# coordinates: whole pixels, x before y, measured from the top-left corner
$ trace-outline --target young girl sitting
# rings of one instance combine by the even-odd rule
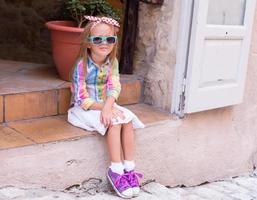
[[[107,177],[113,187],[119,196],[126,198],[130,198],[139,194],[139,185],[138,178],[142,175],[134,171],[135,166],[134,157],[134,128],[143,128],[144,124],[132,112],[125,108],[120,106],[115,103],[119,95],[121,88],[118,69],[118,62],[116,56],[118,44],[117,39],[117,32],[120,26],[116,20],[105,17],[101,17],[85,16],[89,21],[84,30],[83,35],[83,40],[79,58],[76,63],[72,72],[72,84],[71,89],[72,93],[72,97],[71,107],[68,112],[68,121],[75,126],[91,131],[97,131],[102,135],[106,135],[107,144],[111,163],[107,171]],[[122,163],[121,152],[122,148],[124,160]]]

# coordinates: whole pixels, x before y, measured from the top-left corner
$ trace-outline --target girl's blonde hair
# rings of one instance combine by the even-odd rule
[[[79,54],[73,67],[70,74],[70,78],[72,81],[72,76],[74,72],[76,65],[80,60],[83,60],[83,63],[85,72],[85,76],[86,78],[87,68],[88,57],[89,51],[89,47],[88,49],[89,44],[88,37],[89,37],[91,33],[91,29],[95,27],[92,26],[95,26],[95,22],[89,21],[85,27],[84,30],[81,35],[82,40],[80,49]],[[113,65],[113,63],[117,55],[118,47],[118,39],[116,43],[115,43],[113,48],[111,52],[108,57],[110,60],[111,65]],[[113,25],[114,35],[117,36],[117,32]],[[107,24],[107,25],[112,26],[112,25]],[[102,23],[104,22],[101,22],[98,24]]]

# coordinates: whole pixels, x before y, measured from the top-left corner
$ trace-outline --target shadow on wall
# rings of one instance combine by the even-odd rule
[[[44,26],[45,21],[55,19],[60,19],[61,13],[61,6],[62,1],[60,0],[52,1],[54,0],[7,0],[0,0],[0,58],[3,59],[41,63],[45,63],[52,64],[51,49],[50,36],[48,32]]]

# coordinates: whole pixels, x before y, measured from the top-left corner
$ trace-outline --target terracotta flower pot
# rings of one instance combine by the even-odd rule
[[[81,40],[81,33],[83,32],[83,28],[77,28],[75,22],[71,21],[51,21],[46,23],[46,27],[51,31],[52,49],[53,59],[57,69],[59,75],[62,80],[69,81],[70,74],[70,70],[71,70],[74,64],[79,52]]]

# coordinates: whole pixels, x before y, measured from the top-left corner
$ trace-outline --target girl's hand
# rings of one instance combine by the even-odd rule
[[[123,119],[121,120],[125,119],[125,117],[123,113],[124,112],[115,107],[113,107],[112,110],[112,114],[114,119],[118,120],[118,118]]]
[[[120,109],[114,107],[110,109],[111,108],[106,107],[105,106],[102,110],[100,117],[101,123],[104,124],[105,127],[110,127],[108,126],[112,125],[112,120],[113,118],[117,120],[119,119],[117,118],[124,119],[125,119],[125,117],[123,113],[123,111],[119,110]]]
[[[107,127],[111,124],[111,120],[113,116],[112,111],[112,109],[108,107],[104,107],[101,112],[100,116],[100,120],[102,124],[106,127]]]

